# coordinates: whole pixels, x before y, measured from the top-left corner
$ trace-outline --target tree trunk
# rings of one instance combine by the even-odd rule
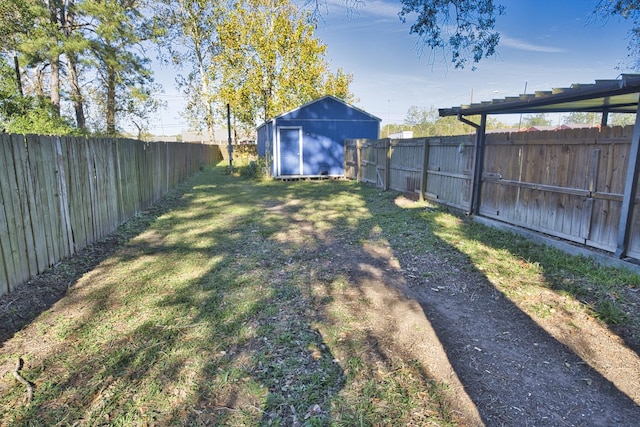
[[[15,69],[17,86],[20,97],[24,96],[21,78],[21,74],[19,66],[19,60],[17,56],[18,55],[14,55],[14,65]]]
[[[107,71],[107,103],[106,108],[106,134],[112,136],[116,134],[115,116],[116,94],[116,78],[115,71],[111,67]]]
[[[78,129],[82,130],[86,130],[86,123],[84,111],[83,100],[81,92],[77,70],[77,62],[74,54],[68,54],[68,70],[71,89],[71,96],[75,110],[76,122]]]
[[[54,111],[58,117],[60,114],[60,93],[59,89],[60,85],[60,67],[59,56],[55,55],[55,56],[51,58],[50,94],[50,98],[51,102],[54,107]]]
[[[86,130],[86,123],[84,111],[83,100],[80,87],[77,69],[78,58],[77,54],[69,49],[66,52],[67,59],[69,80],[71,89],[71,96],[74,107],[76,119],[76,124],[78,129],[82,130]],[[64,33],[68,41],[72,37],[75,23],[75,0],[67,0],[67,5],[62,16]]]
[[[50,99],[55,111],[56,115],[60,116],[60,55],[57,48],[58,41],[56,35],[51,35],[52,46],[50,49],[51,53],[50,62],[51,71],[50,80]],[[58,24],[58,14],[59,10],[57,1],[51,0],[49,4],[50,19],[55,28]]]

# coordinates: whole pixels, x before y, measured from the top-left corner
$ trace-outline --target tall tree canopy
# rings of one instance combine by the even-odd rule
[[[448,54],[455,68],[464,68],[468,63],[470,58],[474,64],[487,57],[494,55],[500,38],[499,34],[494,30],[496,17],[504,13],[504,6],[496,5],[493,0],[401,0],[402,8],[399,15],[403,23],[409,18],[413,19],[416,13],[415,22],[411,25],[410,32],[418,35],[428,48],[435,49],[442,49]]]
[[[333,75],[324,56],[327,47],[313,35],[314,28],[307,14],[300,12],[298,8],[288,0],[240,0],[235,3],[218,27],[219,38],[221,50],[215,57],[210,73],[216,76],[219,84],[217,100],[221,106],[229,102],[234,106],[237,119],[246,127],[254,127],[258,122],[266,120],[320,96],[330,94],[351,102],[352,98],[348,88],[353,77],[340,69]]]
[[[203,123],[212,141],[214,137],[214,128],[216,116],[214,101],[216,87],[214,83],[216,75],[211,75],[209,71],[216,55],[220,50],[220,44],[218,38],[217,27],[225,13],[225,3],[212,0],[161,0],[156,18],[166,25],[168,30],[167,35],[163,40],[163,45],[169,53],[169,62],[179,69],[178,76],[176,82],[183,92],[187,100],[185,116],[191,126],[199,129]]]
[[[17,122],[49,129],[85,129],[114,135],[122,129],[121,122],[133,123],[142,133],[150,114],[158,108],[157,92],[150,66],[149,49],[160,43],[169,54],[167,62],[180,67],[177,80],[187,97],[187,116],[195,127],[205,128],[210,132],[223,115],[226,103],[232,104],[238,121],[248,127],[324,94],[331,94],[353,102],[349,87],[353,76],[340,69],[332,73],[325,57],[326,46],[314,36],[314,16],[299,10],[291,0],[92,0],[0,0],[0,89],[5,96],[0,102],[0,122],[8,129]],[[400,20],[411,23],[410,31],[421,38],[425,47],[442,52],[455,68],[475,67],[479,61],[495,54],[501,38],[495,28],[496,21],[506,10],[497,0],[400,0]],[[636,0],[595,0],[593,14],[601,18],[618,17],[632,21],[629,50],[638,68],[640,55],[640,2]],[[344,0],[348,6],[358,4],[360,0]],[[315,0],[316,12],[322,12],[321,2]]]
[[[619,16],[632,22],[632,28],[630,31],[629,46],[629,56],[634,62],[633,67],[636,69],[640,68],[640,1],[636,0],[598,0],[593,14],[599,15],[602,19],[607,19],[612,16]]]
[[[99,104],[105,115],[106,135],[116,135],[116,116],[123,113],[134,116],[146,114],[146,109],[139,106],[147,106],[153,109],[155,103],[146,103],[153,89],[153,78],[149,60],[142,46],[143,42],[155,40],[160,35],[158,27],[154,26],[154,21],[143,13],[145,4],[140,0],[86,0],[83,8],[92,19],[92,30],[90,34],[90,57],[97,73],[99,83],[98,92],[104,102]]]
[[[127,119],[144,116],[157,107],[157,102],[151,99],[151,93],[155,89],[147,55],[143,47],[145,43],[154,42],[162,33],[152,25],[150,8],[157,0],[68,0],[14,0],[0,3],[0,37],[7,42],[0,45],[0,54],[5,60],[5,65],[12,62],[16,65],[16,88],[25,99],[20,104],[22,109],[0,110],[1,118],[9,130],[17,131],[11,124],[15,122],[32,123],[34,127],[26,131],[46,133],[44,129],[63,129],[55,124],[59,122],[67,126],[74,120],[60,116],[69,112],[63,110],[62,102],[66,100],[73,107],[76,128],[83,131],[86,127],[86,105],[89,93],[94,95],[91,110],[101,115],[94,117],[95,132],[117,134],[116,118]],[[25,116],[49,117],[55,126],[43,125],[42,121],[24,120]]]

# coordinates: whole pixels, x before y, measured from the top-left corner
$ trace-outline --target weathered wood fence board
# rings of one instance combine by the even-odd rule
[[[388,187],[394,190],[399,191],[416,193],[420,193],[422,174],[422,164],[424,156],[425,144],[425,139],[420,140],[410,140],[405,143],[398,140],[391,140],[389,144],[389,183]],[[401,148],[395,149],[400,146]]]
[[[473,140],[468,136],[427,138],[427,146],[429,151],[426,172],[425,198],[463,210],[468,210],[470,206],[471,194],[471,180],[473,168],[473,161],[475,149],[473,145]]]
[[[112,232],[126,220],[146,209],[168,191],[197,171],[203,165],[219,161],[221,157],[218,146],[161,142],[153,143],[121,139],[100,139],[0,134],[0,296],[64,258]]]
[[[479,195],[476,205],[480,215],[585,245],[612,252],[616,251],[633,126],[596,129],[586,129],[543,132],[523,132],[504,134],[486,134]],[[471,202],[475,155],[475,135],[452,137],[435,137],[396,141],[346,140],[344,157],[351,160],[345,176],[387,188],[408,193],[419,192],[422,197],[467,211],[471,210]],[[632,218],[627,256],[640,259],[640,199],[636,194]],[[388,182],[379,177],[387,175]]]

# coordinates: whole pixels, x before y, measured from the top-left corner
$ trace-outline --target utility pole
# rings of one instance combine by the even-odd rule
[[[231,104],[227,103],[227,113],[228,135],[228,145],[229,161],[230,173],[233,173],[233,165],[232,154],[233,150],[232,141],[231,122],[230,117],[230,105]]]

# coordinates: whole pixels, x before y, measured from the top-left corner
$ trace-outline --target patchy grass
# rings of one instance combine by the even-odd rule
[[[441,387],[430,380],[416,361],[389,360],[372,367],[360,354],[368,348],[357,305],[367,301],[356,301],[350,310],[343,310],[331,295],[321,296],[321,288],[347,289],[351,283],[334,268],[337,248],[331,247],[335,235],[350,235],[349,249],[358,250],[357,242],[367,239],[372,216],[365,197],[375,197],[375,190],[360,187],[351,182],[317,182],[283,183],[245,179],[228,175],[222,167],[203,171],[183,186],[171,199],[172,207],[151,222],[127,223],[118,232],[133,238],[72,284],[65,297],[8,341],[0,356],[3,374],[0,394],[2,425],[355,425],[414,425],[417,416],[436,425],[450,425],[452,417],[442,406]],[[19,356],[26,361],[21,374],[36,387],[32,403],[24,402],[24,387],[10,375]]]
[[[456,417],[444,398],[448,385],[433,381],[419,361],[398,356],[380,358],[370,334],[367,308],[372,302],[355,291],[344,256],[362,251],[364,245],[390,245],[397,256],[408,260],[423,253],[438,253],[449,268],[478,270],[504,294],[534,316],[546,319],[556,310],[585,311],[612,325],[638,326],[637,310],[627,295],[640,287],[639,276],[620,270],[600,268],[588,259],[569,257],[553,249],[532,244],[523,238],[488,228],[419,202],[403,210],[393,203],[397,195],[347,181],[299,182],[284,183],[240,178],[254,175],[239,169],[232,177],[223,166],[202,171],[164,201],[171,205],[152,221],[133,220],[121,227],[122,247],[75,281],[64,298],[5,343],[0,353],[0,418],[5,425],[331,425],[456,425]],[[33,402],[24,402],[24,387],[10,375],[19,356],[26,360],[22,375],[36,386]],[[560,307],[539,299],[540,289],[571,296]],[[431,271],[413,270],[409,262],[403,274],[428,279]]]
[[[617,330],[624,326],[628,345],[640,349],[640,337],[633,333],[640,327],[640,314],[638,310],[640,283],[640,275],[629,269],[609,268],[597,265],[593,259],[569,255],[552,247],[535,244],[523,237],[481,225],[471,220],[452,215],[444,209],[420,210],[419,218],[435,230],[433,234],[465,256],[451,256],[452,261],[460,268],[466,268],[471,265],[486,276],[503,294],[511,299],[527,312],[543,319],[561,308],[570,312],[586,312]],[[569,296],[560,308],[538,299],[541,289],[550,290],[561,296]]]

